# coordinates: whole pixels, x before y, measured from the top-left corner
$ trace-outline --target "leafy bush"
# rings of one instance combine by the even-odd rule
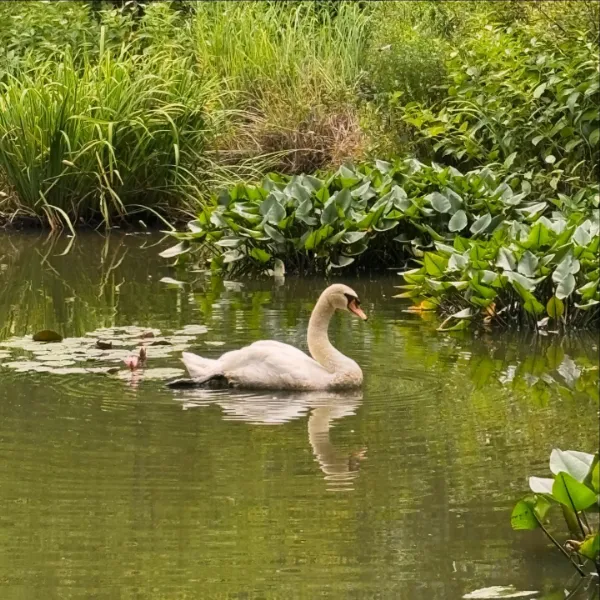
[[[600,273],[598,253],[600,240],[598,213],[593,211],[587,220],[583,213],[573,213],[568,219],[556,212],[550,219],[543,215],[531,223],[505,220],[488,239],[455,237],[452,246],[436,242],[437,251],[424,253],[421,267],[403,273],[405,283],[401,297],[411,298],[423,309],[439,309],[449,315],[440,329],[463,329],[476,319],[504,324],[543,328],[548,327],[548,320],[555,327],[590,325],[600,319],[600,292],[598,288]]]
[[[283,261],[289,270],[311,271],[351,265],[374,267],[399,266],[402,260],[423,254],[423,249],[431,246],[433,240],[441,241],[469,228],[475,235],[490,231],[507,219],[528,220],[550,209],[549,205],[529,200],[527,190],[517,192],[499,175],[486,168],[463,174],[453,167],[427,166],[414,159],[367,163],[358,167],[342,166],[338,171],[317,177],[269,175],[260,186],[240,184],[213,197],[211,201],[189,225],[190,231],[174,234],[185,244],[178,246],[180,251],[188,251],[189,243],[206,245],[218,256],[212,260],[215,267],[267,270],[272,267],[275,259]]]
[[[405,121],[414,126],[441,158],[457,164],[474,165],[496,161],[504,162],[507,167],[529,173],[534,188],[544,197],[557,191],[570,192],[594,180],[600,163],[600,94],[598,78],[599,63],[596,45],[586,40],[583,34],[562,39],[536,37],[536,30],[525,26],[517,29],[494,27],[486,25],[453,52],[448,65],[451,82],[439,113],[415,104],[406,105]]]
[[[592,513],[598,511],[600,490],[598,452],[594,455],[576,451],[564,451],[554,448],[550,457],[551,478],[529,477],[529,485],[532,493],[521,499],[512,510],[511,523],[514,530],[529,530],[540,529],[573,565],[581,575],[585,575],[584,562],[593,561],[596,569],[600,569],[600,536],[598,532],[597,520],[592,517]],[[561,545],[550,532],[546,524],[549,511],[556,506],[560,507],[569,532],[574,537]]]

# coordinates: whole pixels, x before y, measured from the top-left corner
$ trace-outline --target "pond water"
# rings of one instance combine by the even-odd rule
[[[262,394],[166,389],[165,378],[178,375],[182,347],[210,357],[260,338],[276,339],[303,347],[310,310],[327,281],[320,279],[253,280],[225,281],[201,272],[177,273],[157,253],[170,243],[152,235],[82,235],[73,243],[65,238],[50,240],[34,235],[0,234],[0,344],[0,486],[0,583],[2,599],[314,599],[455,599],[481,588],[513,585],[516,591],[537,591],[536,598],[562,599],[573,569],[537,532],[512,532],[509,515],[515,500],[527,490],[528,475],[546,476],[551,448],[593,450],[598,447],[598,347],[595,335],[566,338],[500,334],[438,334],[433,318],[406,313],[404,302],[393,298],[398,276],[344,278],[359,294],[370,321],[366,323],[338,314],[330,329],[333,342],[361,365],[366,376],[363,391],[353,394]],[[49,327],[69,338],[114,338],[117,347],[104,353],[77,340],[37,350],[21,337]],[[153,329],[155,338],[148,338],[148,376],[102,372],[122,365],[122,355],[143,341],[141,332]],[[164,337],[174,345],[152,345]]]

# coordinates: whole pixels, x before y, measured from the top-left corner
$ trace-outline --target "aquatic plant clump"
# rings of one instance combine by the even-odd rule
[[[403,272],[404,283],[400,297],[412,299],[420,310],[439,310],[447,316],[440,329],[456,330],[466,328],[473,322],[488,324],[494,323],[539,329],[561,330],[568,326],[588,327],[598,326],[600,319],[599,260],[600,224],[597,210],[590,212],[590,218],[579,212],[566,217],[557,212],[550,218],[542,216],[532,223],[505,221],[493,233],[489,239],[468,238],[457,236],[450,245],[436,242],[436,249],[427,253],[418,261],[422,266]]]
[[[519,500],[512,511],[511,522],[513,530],[530,530],[541,529],[554,545],[571,563],[581,576],[585,576],[589,561],[600,571],[600,537],[597,520],[592,513],[598,511],[600,499],[599,466],[599,456],[578,451],[554,449],[551,454],[549,466],[553,477],[545,478],[535,476],[529,477],[529,486],[532,493]],[[560,508],[571,539],[561,544],[548,529],[548,516],[553,507]]]
[[[463,173],[452,167],[423,164],[414,158],[390,162],[378,161],[357,166],[345,165],[335,172],[289,177],[270,173],[260,185],[240,184],[213,197],[211,201],[188,226],[188,231],[172,233],[181,243],[163,253],[166,258],[182,255],[201,248],[209,252],[212,268],[233,271],[269,271],[283,263],[287,271],[310,272],[353,266],[375,268],[400,266],[409,258],[420,256],[437,241],[443,241],[462,232],[481,237],[487,235],[506,220],[529,221],[550,210],[551,204],[537,202],[529,196],[529,187],[514,182],[514,178],[488,168],[476,169]]]

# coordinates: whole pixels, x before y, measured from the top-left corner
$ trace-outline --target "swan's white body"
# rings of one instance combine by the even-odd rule
[[[367,319],[361,309],[355,292],[345,285],[336,284],[327,288],[321,295],[311,315],[308,328],[308,345],[311,357],[293,346],[272,340],[258,341],[244,348],[226,353],[216,360],[206,359],[191,353],[183,353],[183,361],[191,377],[201,382],[220,377],[224,377],[232,387],[251,389],[333,390],[360,387],[363,379],[362,372],[357,363],[334,348],[329,341],[327,331],[330,320],[336,310],[344,310],[352,312],[361,318]]]

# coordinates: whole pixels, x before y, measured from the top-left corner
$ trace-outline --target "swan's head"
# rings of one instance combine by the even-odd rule
[[[347,311],[352,313],[361,319],[366,321],[368,317],[367,316],[360,307],[360,301],[356,292],[346,285],[340,284],[334,284],[327,288],[323,293],[323,294],[331,306],[335,309],[343,311]]]

